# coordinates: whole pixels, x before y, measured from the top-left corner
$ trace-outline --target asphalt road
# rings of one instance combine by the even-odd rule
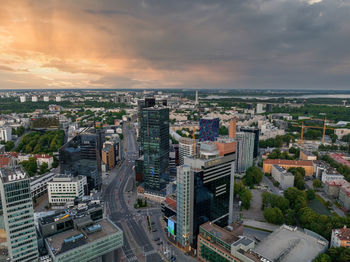
[[[137,142],[133,128],[127,124],[124,124],[124,139],[126,139],[124,160],[120,167],[111,172],[110,177],[104,190],[103,195],[107,210],[107,214],[111,220],[124,230],[124,242],[122,260],[125,261],[146,261],[159,262],[163,260],[154,248],[143,227],[141,221],[146,218],[146,214],[140,214],[130,207],[133,203],[128,203],[131,201],[126,198],[125,188],[129,178],[133,176],[133,162],[138,156]]]

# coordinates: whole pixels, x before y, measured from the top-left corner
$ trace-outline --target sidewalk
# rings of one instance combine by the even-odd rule
[[[247,219],[243,219],[243,225],[265,230],[272,231],[273,231],[280,227],[279,226],[265,222],[263,222]]]

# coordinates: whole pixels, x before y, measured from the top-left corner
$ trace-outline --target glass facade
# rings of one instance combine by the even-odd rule
[[[59,149],[59,153],[60,169],[61,173],[68,173],[74,176],[82,175],[87,177],[87,182],[89,190],[94,189],[99,189],[101,186],[101,151],[102,145],[104,141],[104,136],[102,131],[97,129],[97,133],[86,133],[80,134],[75,137]]]
[[[167,181],[166,172],[169,165],[169,108],[158,108],[154,107],[152,108],[145,108],[141,110],[140,129],[140,134],[141,146],[144,156],[144,169],[143,167],[145,186],[145,190],[150,190],[159,191],[164,187]]]
[[[3,210],[4,224],[6,233],[9,252],[9,256],[11,257],[11,261],[15,262],[24,261],[33,261],[37,259],[38,255],[37,238],[34,223],[34,218],[32,200],[30,190],[30,180],[26,178],[22,179],[14,179],[19,172],[24,172],[19,170],[13,171],[12,178],[6,181],[4,170],[0,171],[2,177],[1,184],[1,198]]]
[[[97,239],[97,240],[87,244],[74,249],[72,249],[64,253],[54,257],[54,262],[85,262],[90,261],[123,246],[123,235],[121,231],[114,234],[103,238]]]
[[[254,150],[253,157],[256,158],[258,156],[259,152],[259,128],[251,127],[242,127],[239,129],[243,132],[252,133],[255,135],[254,138]]]
[[[219,118],[208,119],[202,118],[204,119],[200,119],[200,125],[199,140],[200,142],[207,141],[215,141],[219,136]]]
[[[202,244],[200,246],[200,250],[201,258],[204,259],[209,262],[230,262],[233,260],[229,260],[225,258],[213,250],[207,247],[206,245]]]
[[[228,216],[224,216],[229,213],[229,203],[230,181],[231,164],[227,163],[225,167],[220,171],[227,172],[228,175],[221,177],[214,178],[210,181],[206,182],[205,179],[205,172],[202,171],[194,173],[194,236],[198,235],[199,231],[199,226],[204,223],[208,221],[213,221],[221,217],[224,217],[216,222],[218,225],[226,226],[228,222]]]

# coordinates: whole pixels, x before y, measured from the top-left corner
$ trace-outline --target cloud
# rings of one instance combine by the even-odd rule
[[[203,1],[171,0],[132,0],[124,1],[118,0],[34,1],[15,1],[3,0],[0,10],[0,83],[3,88],[25,88],[32,85],[37,88],[68,87],[156,88],[328,88],[347,88],[350,80],[349,64],[350,18],[349,14],[350,6],[341,0],[302,0],[298,1],[276,0],[231,0]]]
[[[3,71],[16,71],[12,68],[4,65],[0,65],[0,70]]]

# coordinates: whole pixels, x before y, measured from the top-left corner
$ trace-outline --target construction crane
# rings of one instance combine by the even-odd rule
[[[301,137],[299,141],[299,144],[303,144],[304,129],[307,128],[323,129],[322,139],[322,143],[324,143],[325,139],[326,130],[334,130],[334,128],[327,127],[326,125],[326,121],[327,121],[326,117],[323,119],[322,119],[324,122],[323,126],[308,126],[304,125],[304,122],[302,122],[302,125],[293,125],[291,126],[297,127],[301,127]],[[315,120],[322,120],[320,119],[312,119]]]

